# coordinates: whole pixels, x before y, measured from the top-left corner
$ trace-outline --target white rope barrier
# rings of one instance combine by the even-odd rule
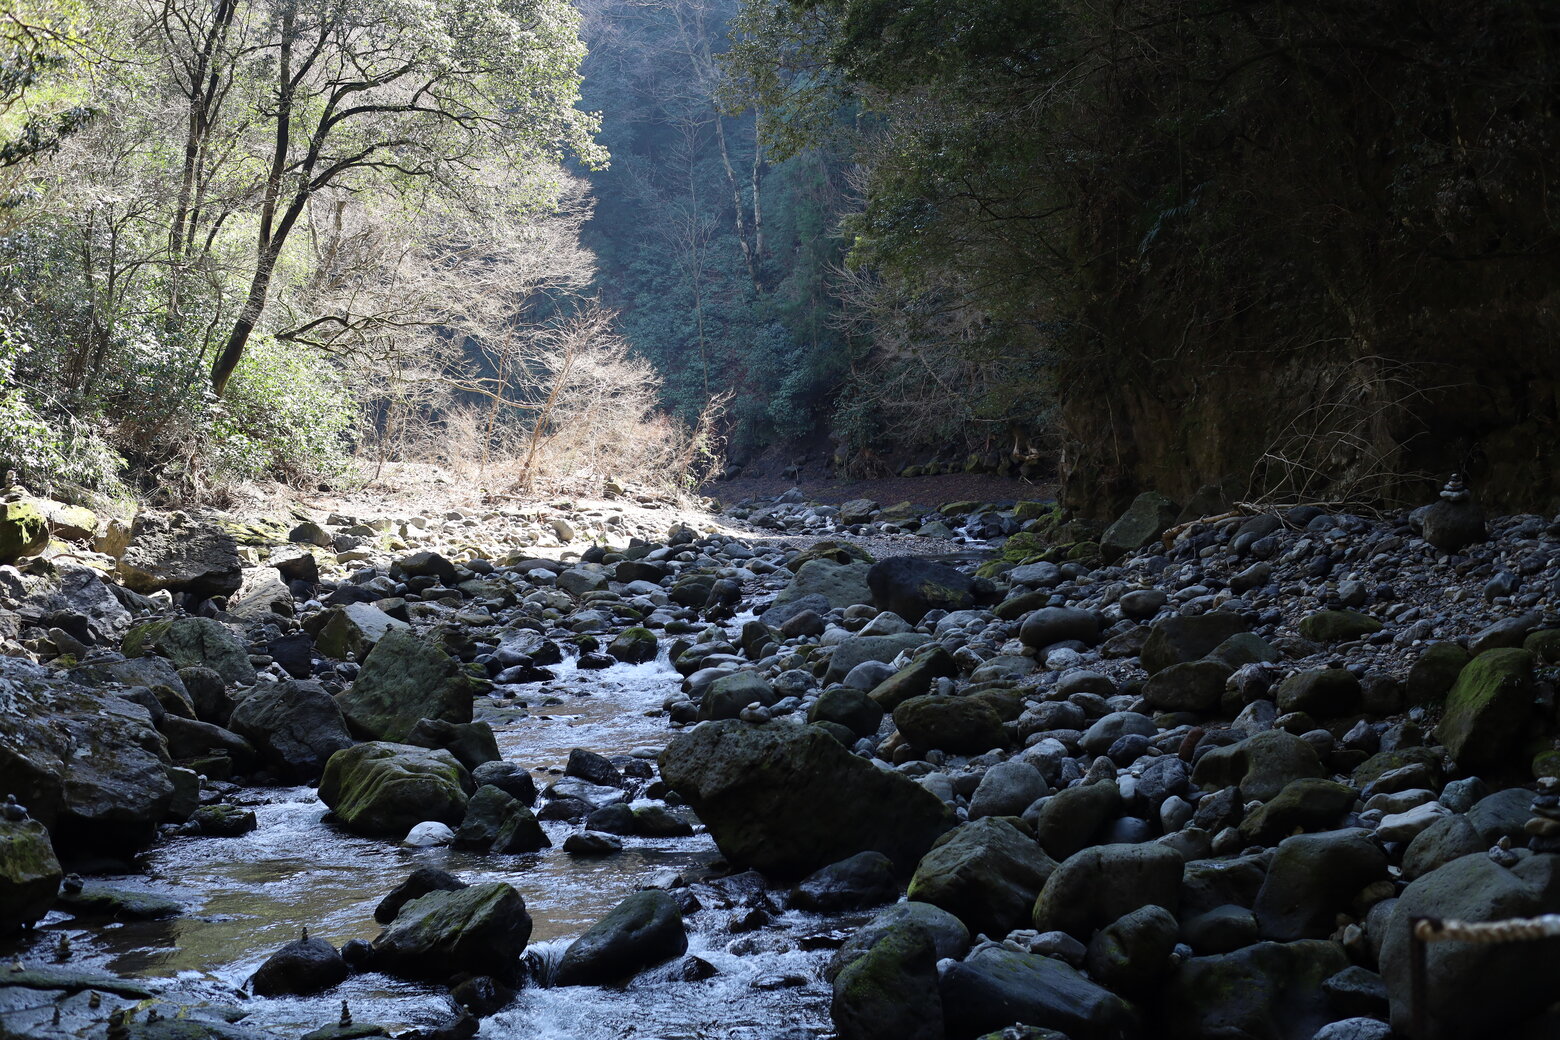
[[[1423,942],[1446,941],[1450,940],[1479,944],[1490,944],[1560,937],[1560,914],[1547,914],[1535,917],[1492,922],[1465,922],[1452,919],[1437,921],[1423,918],[1415,924],[1413,936]]]

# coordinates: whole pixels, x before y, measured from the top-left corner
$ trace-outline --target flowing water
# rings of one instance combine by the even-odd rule
[[[22,953],[42,961],[64,931],[71,938],[74,966],[169,981],[169,998],[241,1005],[249,1023],[293,1036],[335,1021],[342,999],[349,1001],[357,1022],[379,1022],[394,1031],[448,1021],[454,1009],[444,990],[366,973],[317,998],[249,999],[242,984],[270,953],[307,930],[336,944],[378,934],[372,910],[416,865],[438,866],[474,883],[501,879],[520,891],[535,922],[531,948],[543,959],[556,958],[567,944],[631,892],[669,874],[698,871],[719,857],[708,835],[676,839],[624,838],[625,851],[601,858],[570,857],[560,847],[575,824],[545,823],[554,847],[535,854],[488,856],[447,849],[417,849],[349,835],[324,822],[326,810],[310,788],[247,789],[242,801],[256,813],[259,829],[238,839],[172,837],[142,854],[140,875],[88,879],[174,898],[187,908],[183,915],[159,921],[94,924],[51,913]],[[680,981],[665,969],[646,973],[624,987],[525,988],[511,1007],[482,1022],[481,1036],[512,1040],[567,1040],[815,1037],[828,1032],[828,990],[820,971],[847,920],[786,912],[760,932],[732,935],[727,912],[711,909],[688,916],[689,950],[719,971],[704,981]],[[532,768],[540,783],[561,770],[574,746],[613,756],[662,745],[668,734],[664,718],[653,717],[679,676],[663,661],[581,672],[566,660],[553,683],[510,688],[531,706],[496,700],[479,703],[475,717],[492,723],[506,760]]]

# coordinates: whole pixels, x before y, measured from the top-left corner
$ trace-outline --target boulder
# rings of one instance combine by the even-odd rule
[[[155,827],[167,818],[175,792],[164,738],[154,729],[149,709],[118,696],[59,679],[54,672],[11,657],[0,657],[0,696],[5,708],[5,724],[0,727],[0,793],[13,794],[50,832],[55,851],[65,854],[119,855],[135,851],[155,837]]]
[[[179,513],[165,514],[141,513],[133,522],[129,545],[118,561],[117,572],[122,582],[133,591],[144,594],[163,589],[175,592],[186,592],[198,598],[229,596],[238,591],[242,582],[242,571],[235,538],[227,531]]]
[[[867,661],[892,662],[901,652],[914,651],[926,644],[930,637],[921,633],[911,632],[902,634],[877,636],[865,635],[853,636],[836,645],[831,656],[824,680],[827,685],[840,682],[858,665]]]
[[[314,636],[317,649],[326,657],[339,660],[351,655],[360,660],[389,632],[410,630],[409,624],[391,616],[373,603],[358,602],[332,607],[306,621],[305,628]]]
[[[23,926],[30,926],[44,916],[54,903],[62,877],[62,871],[53,849],[47,830],[40,822],[31,819],[13,820],[0,819],[0,934],[12,932]]]
[[[1359,712],[1363,700],[1360,681],[1350,670],[1342,668],[1328,668],[1293,673],[1280,682],[1273,691],[1280,713],[1304,712],[1318,719],[1334,718]]]
[[[845,726],[857,738],[873,736],[876,732],[885,715],[884,707],[866,693],[847,687],[833,687],[823,692],[810,710],[808,716],[809,723],[830,722]]]
[[[1455,684],[1458,676],[1472,658],[1460,644],[1452,642],[1440,642],[1425,649],[1408,673],[1406,684],[1407,695],[1410,702],[1418,704],[1440,704]]]
[[[1305,940],[1291,943],[1263,942],[1224,954],[1194,957],[1184,961],[1164,989],[1164,1019],[1171,1040],[1206,1040],[1215,1036],[1250,1040],[1312,1040],[1318,1030],[1337,1017],[1323,988],[1324,981],[1349,965],[1343,946],[1331,941]]]
[[[1534,698],[1534,655],[1523,649],[1492,649],[1477,656],[1462,669],[1445,702],[1445,709],[1434,733],[1461,768],[1472,770],[1510,766],[1513,748],[1522,744],[1535,717]]]
[[[1102,556],[1108,563],[1150,545],[1175,523],[1180,509],[1172,500],[1153,490],[1138,495],[1124,513],[1104,531],[1100,541]]]
[[[737,718],[745,707],[754,702],[767,706],[773,705],[780,699],[778,693],[755,671],[741,671],[716,679],[705,692],[700,702],[698,717],[700,721]]]
[[[1062,930],[1084,941],[1094,930],[1145,906],[1161,906],[1173,912],[1178,905],[1184,864],[1180,853],[1165,844],[1111,844],[1085,849],[1064,860],[1049,877],[1033,906],[1033,926],[1040,931]]]
[[[936,678],[958,675],[958,665],[949,652],[940,646],[936,646],[916,659],[898,672],[881,682],[869,692],[869,696],[887,712],[891,712],[907,699],[928,693]]]
[[[334,812],[348,831],[366,836],[399,837],[416,824],[431,819],[456,827],[466,815],[469,774],[449,752],[386,742],[368,742],[336,752],[325,764],[319,790],[320,799]]]
[[[520,893],[505,882],[491,882],[449,891],[434,891],[407,902],[373,942],[373,968],[403,978],[443,981],[462,973],[488,975],[506,982],[515,980],[520,973],[520,958],[532,932],[532,922]]]
[[[557,985],[603,985],[622,981],[645,969],[683,954],[687,948],[687,938],[677,901],[667,891],[648,889],[631,894],[565,949],[557,974]]]
[[[1484,855],[1469,855],[1454,860],[1410,883],[1393,907],[1380,957],[1381,973],[1387,985],[1394,1028],[1405,1032],[1411,1028],[1412,953],[1410,937],[1411,922],[1422,917],[1477,923],[1560,913],[1560,856],[1537,855],[1505,868]],[[1560,938],[1501,943],[1435,942],[1427,944],[1427,1008],[1431,1035],[1446,1037],[1515,1035],[1512,1028],[1551,1005],[1560,982]]]
[[[624,630],[609,645],[607,651],[612,657],[621,662],[635,664],[644,663],[655,660],[659,649],[656,635],[648,629],[640,626],[635,626]]]
[[[899,887],[892,862],[883,854],[873,851],[866,851],[816,871],[797,885],[790,894],[789,903],[792,908],[827,913],[864,909],[894,900],[898,897]]]
[[[1007,747],[1011,742],[1000,715],[989,703],[975,697],[930,694],[908,699],[894,709],[893,720],[901,735],[914,747],[921,750],[939,749],[956,754],[979,754],[993,749]]]
[[[468,801],[464,818],[455,836],[455,846],[491,854],[527,853],[551,846],[551,842],[530,809],[505,792],[494,786],[482,786]]]
[[[969,950],[971,938],[968,928],[953,914],[927,903],[907,899],[879,911],[869,922],[854,931],[831,959],[824,972],[825,979],[834,980],[845,966],[864,954],[884,936],[909,926],[924,930],[933,942],[937,958],[960,958]]]
[[[1330,936],[1336,928],[1337,913],[1348,908],[1356,895],[1369,884],[1387,878],[1388,857],[1367,830],[1356,828],[1292,836],[1279,843],[1253,907],[1262,937],[1282,942]]]
[[[1166,711],[1208,712],[1217,708],[1223,698],[1227,681],[1234,672],[1234,668],[1223,660],[1205,659],[1172,664],[1153,673],[1143,688],[1143,697],[1151,707]]]
[[[1035,829],[1038,844],[1053,858],[1065,860],[1091,844],[1107,823],[1118,816],[1122,808],[1121,792],[1114,780],[1068,788],[1050,796],[1041,802],[1035,816]]]
[[[1329,830],[1336,826],[1354,804],[1358,796],[1353,786],[1319,778],[1302,778],[1290,782],[1272,799],[1249,814],[1240,824],[1241,835],[1250,844],[1272,845],[1299,830]]]
[[[1165,618],[1154,624],[1140,655],[1143,668],[1151,675],[1172,665],[1202,659],[1235,634],[1250,631],[1251,624],[1240,615],[1224,611],[1214,611],[1199,615],[1177,615]]]
[[[913,624],[918,623],[930,610],[939,609],[951,612],[970,608],[976,604],[976,580],[954,568],[920,556],[901,556],[882,559],[872,566],[867,576],[873,603],[881,610],[891,611]]]
[[[33,556],[43,551],[49,543],[49,526],[44,516],[34,504],[22,501],[0,503],[0,564],[12,564],[24,557]]]
[[[883,929],[865,950],[851,959],[834,977],[830,1014],[839,1040],[943,1040],[942,1006],[938,990],[937,947],[930,933],[911,921]]]
[[[1430,873],[1463,856],[1486,852],[1491,843],[1484,840],[1472,822],[1465,815],[1450,815],[1437,820],[1421,831],[1410,841],[1403,855],[1402,868],[1404,878],[1411,881]]]
[[[492,785],[506,792],[526,806],[534,805],[537,797],[537,791],[534,780],[526,769],[507,762],[489,762],[480,765],[471,771],[473,784],[477,786]]]
[[[1205,789],[1237,785],[1242,799],[1264,801],[1272,800],[1293,780],[1310,777],[1325,777],[1327,773],[1313,744],[1282,730],[1267,730],[1233,744],[1206,752],[1199,758],[1193,772],[1193,782]]]
[[[969,819],[976,820],[989,816],[1019,816],[1033,803],[1048,793],[1046,782],[1038,770],[1027,762],[1014,760],[998,764],[988,769],[970,798]]]
[[[136,658],[154,651],[170,659],[177,668],[205,667],[217,672],[227,684],[238,686],[252,685],[256,680],[256,672],[249,660],[247,647],[228,627],[213,619],[202,617],[187,617],[143,624],[131,628],[124,638],[123,649],[127,657]]]
[[[1318,611],[1299,621],[1298,630],[1304,638],[1321,643],[1330,643],[1357,639],[1381,631],[1383,625],[1379,620],[1364,614],[1350,610],[1339,609]]]
[[[1158,905],[1148,905],[1125,915],[1098,931],[1088,943],[1085,961],[1090,977],[1116,992],[1136,996],[1144,995],[1151,991],[1170,967],[1170,959],[1178,939],[1178,926],[1175,916],[1168,910]]]
[[[394,562],[391,566],[391,576],[397,578],[433,577],[446,586],[455,580],[457,573],[455,565],[437,552],[421,551],[410,555]]]
[[[254,994],[266,997],[313,994],[332,988],[345,980],[348,974],[348,966],[337,949],[325,940],[317,937],[307,937],[290,942],[268,958],[250,979]]]
[[[235,705],[227,726],[251,743],[269,769],[285,780],[296,783],[316,783],[332,755],[353,745],[342,713],[335,699],[316,682],[288,681],[277,683],[257,684]]]
[[[798,727],[777,723],[761,726],[730,720],[704,724],[674,737],[658,757],[663,781],[685,798],[730,861],[771,873],[798,877],[862,851],[873,850],[886,854],[901,871],[908,872],[940,835],[954,826],[953,814],[943,802],[909,778],[875,768],[814,727]]]
[[[454,723],[471,722],[473,689],[458,661],[440,649],[409,631],[399,630],[388,632],[368,655],[351,687],[336,697],[351,730],[369,740],[399,741],[405,738],[422,718],[437,719]]]
[[[795,604],[807,604],[806,609],[816,609],[814,604],[821,600],[824,608],[819,613],[834,609],[872,602],[872,594],[866,579],[872,565],[865,562],[839,563],[829,559],[814,559],[803,564],[788,584],[775,599],[774,606],[779,607]]]
[[[1128,1003],[1059,960],[1036,954],[1024,953],[990,945],[977,951],[964,961],[949,966],[942,976],[940,988],[946,1033],[950,1040],[966,1040],[1016,1024],[1059,1030],[1073,1040],[1122,1040],[1139,1035],[1139,1023],[1136,1012]]]
[[[491,725],[485,721],[458,723],[426,718],[418,721],[403,741],[413,746],[447,750],[468,770],[474,770],[487,763],[500,761],[501,757]]]
[[[434,891],[456,891],[470,886],[453,875],[436,868],[423,866],[417,868],[399,885],[383,898],[374,911],[374,920],[382,925],[392,922],[406,903]]]
[[[1021,641],[1027,646],[1037,649],[1042,649],[1056,643],[1075,640],[1093,646],[1099,639],[1099,621],[1093,612],[1071,607],[1044,607],[1029,614],[1020,627],[1019,634]]]
[[[1025,923],[1036,898],[1057,866],[1036,843],[1006,819],[988,818],[964,824],[945,835],[920,861],[909,885],[908,899],[934,905],[955,915],[972,931],[1001,936]]]

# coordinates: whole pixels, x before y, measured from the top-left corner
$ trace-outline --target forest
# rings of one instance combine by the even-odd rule
[[[259,475],[306,483],[404,456],[508,466],[506,479],[529,481],[544,469],[678,472],[683,483],[807,457],[848,476],[962,469],[1059,480],[1070,506],[1105,515],[1145,487],[1236,501],[1398,501],[1458,469],[1502,501],[1553,500],[1560,488],[1540,457],[1556,426],[1556,225],[1550,192],[1560,15],[1540,1],[1208,4],[891,0],[231,0],[13,0],[6,5],[0,99],[3,462],[62,488],[142,487],[198,494]]]

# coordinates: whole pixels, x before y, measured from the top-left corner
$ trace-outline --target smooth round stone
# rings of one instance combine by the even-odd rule
[[[446,824],[436,821],[426,821],[413,826],[404,840],[404,845],[423,848],[448,846],[453,843],[455,836],[454,831]]]

